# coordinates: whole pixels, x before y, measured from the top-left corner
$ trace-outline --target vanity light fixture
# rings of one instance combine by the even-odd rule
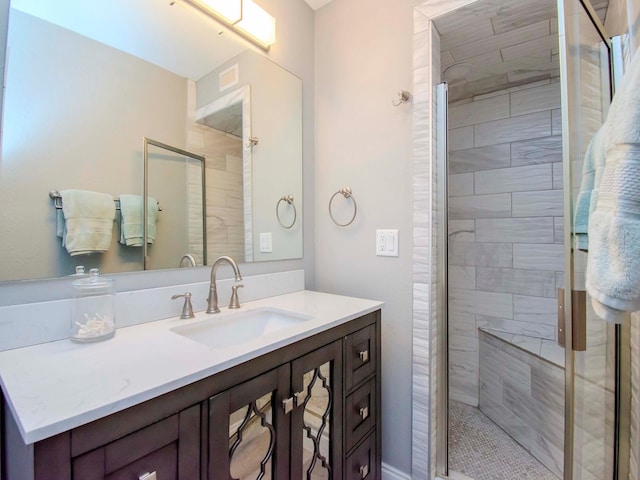
[[[210,17],[229,27],[245,38],[251,41],[266,51],[270,49],[271,45],[276,42],[276,19],[252,0],[181,0],[196,8]]]

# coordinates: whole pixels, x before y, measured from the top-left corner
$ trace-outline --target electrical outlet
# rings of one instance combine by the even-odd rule
[[[398,229],[393,230],[376,230],[376,256],[399,256],[398,239]]]
[[[260,233],[260,252],[263,253],[272,253],[272,236],[271,232],[267,232],[265,233]]]

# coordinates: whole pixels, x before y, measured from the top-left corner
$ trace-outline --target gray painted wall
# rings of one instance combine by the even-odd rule
[[[411,471],[411,439],[412,251],[412,104],[393,107],[399,89],[411,90],[413,70],[413,7],[422,2],[410,0],[336,0],[316,12],[316,220],[315,224],[317,285],[319,290],[380,300],[385,302],[382,316],[383,334],[382,396],[383,462],[403,472]],[[332,223],[328,214],[328,202],[332,194],[346,186],[351,187],[358,206],[358,216],[351,227],[341,228]],[[376,257],[375,252],[375,229],[399,229],[399,257]]]

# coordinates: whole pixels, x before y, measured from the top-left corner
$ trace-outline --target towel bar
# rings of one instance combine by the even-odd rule
[[[58,191],[54,190],[49,192],[49,197],[54,200],[54,204],[55,208],[59,210],[63,208],[62,205],[62,197],[60,193]],[[115,206],[116,210],[120,210],[120,203],[118,199],[114,199]],[[158,201],[158,211],[163,211],[160,207]]]

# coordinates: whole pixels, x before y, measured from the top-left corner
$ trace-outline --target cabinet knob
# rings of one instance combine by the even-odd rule
[[[362,420],[365,420],[369,415],[369,408],[367,407],[361,407],[359,410],[359,414]]]
[[[157,480],[157,478],[156,471],[154,471],[150,473],[149,472],[145,473],[140,476],[139,475],[139,480]]]
[[[363,479],[367,477],[369,473],[369,466],[368,464],[366,465],[360,466],[359,472],[361,477],[361,479]]]
[[[368,350],[364,350],[359,352],[359,357],[362,362],[365,363],[369,360],[369,354]]]

